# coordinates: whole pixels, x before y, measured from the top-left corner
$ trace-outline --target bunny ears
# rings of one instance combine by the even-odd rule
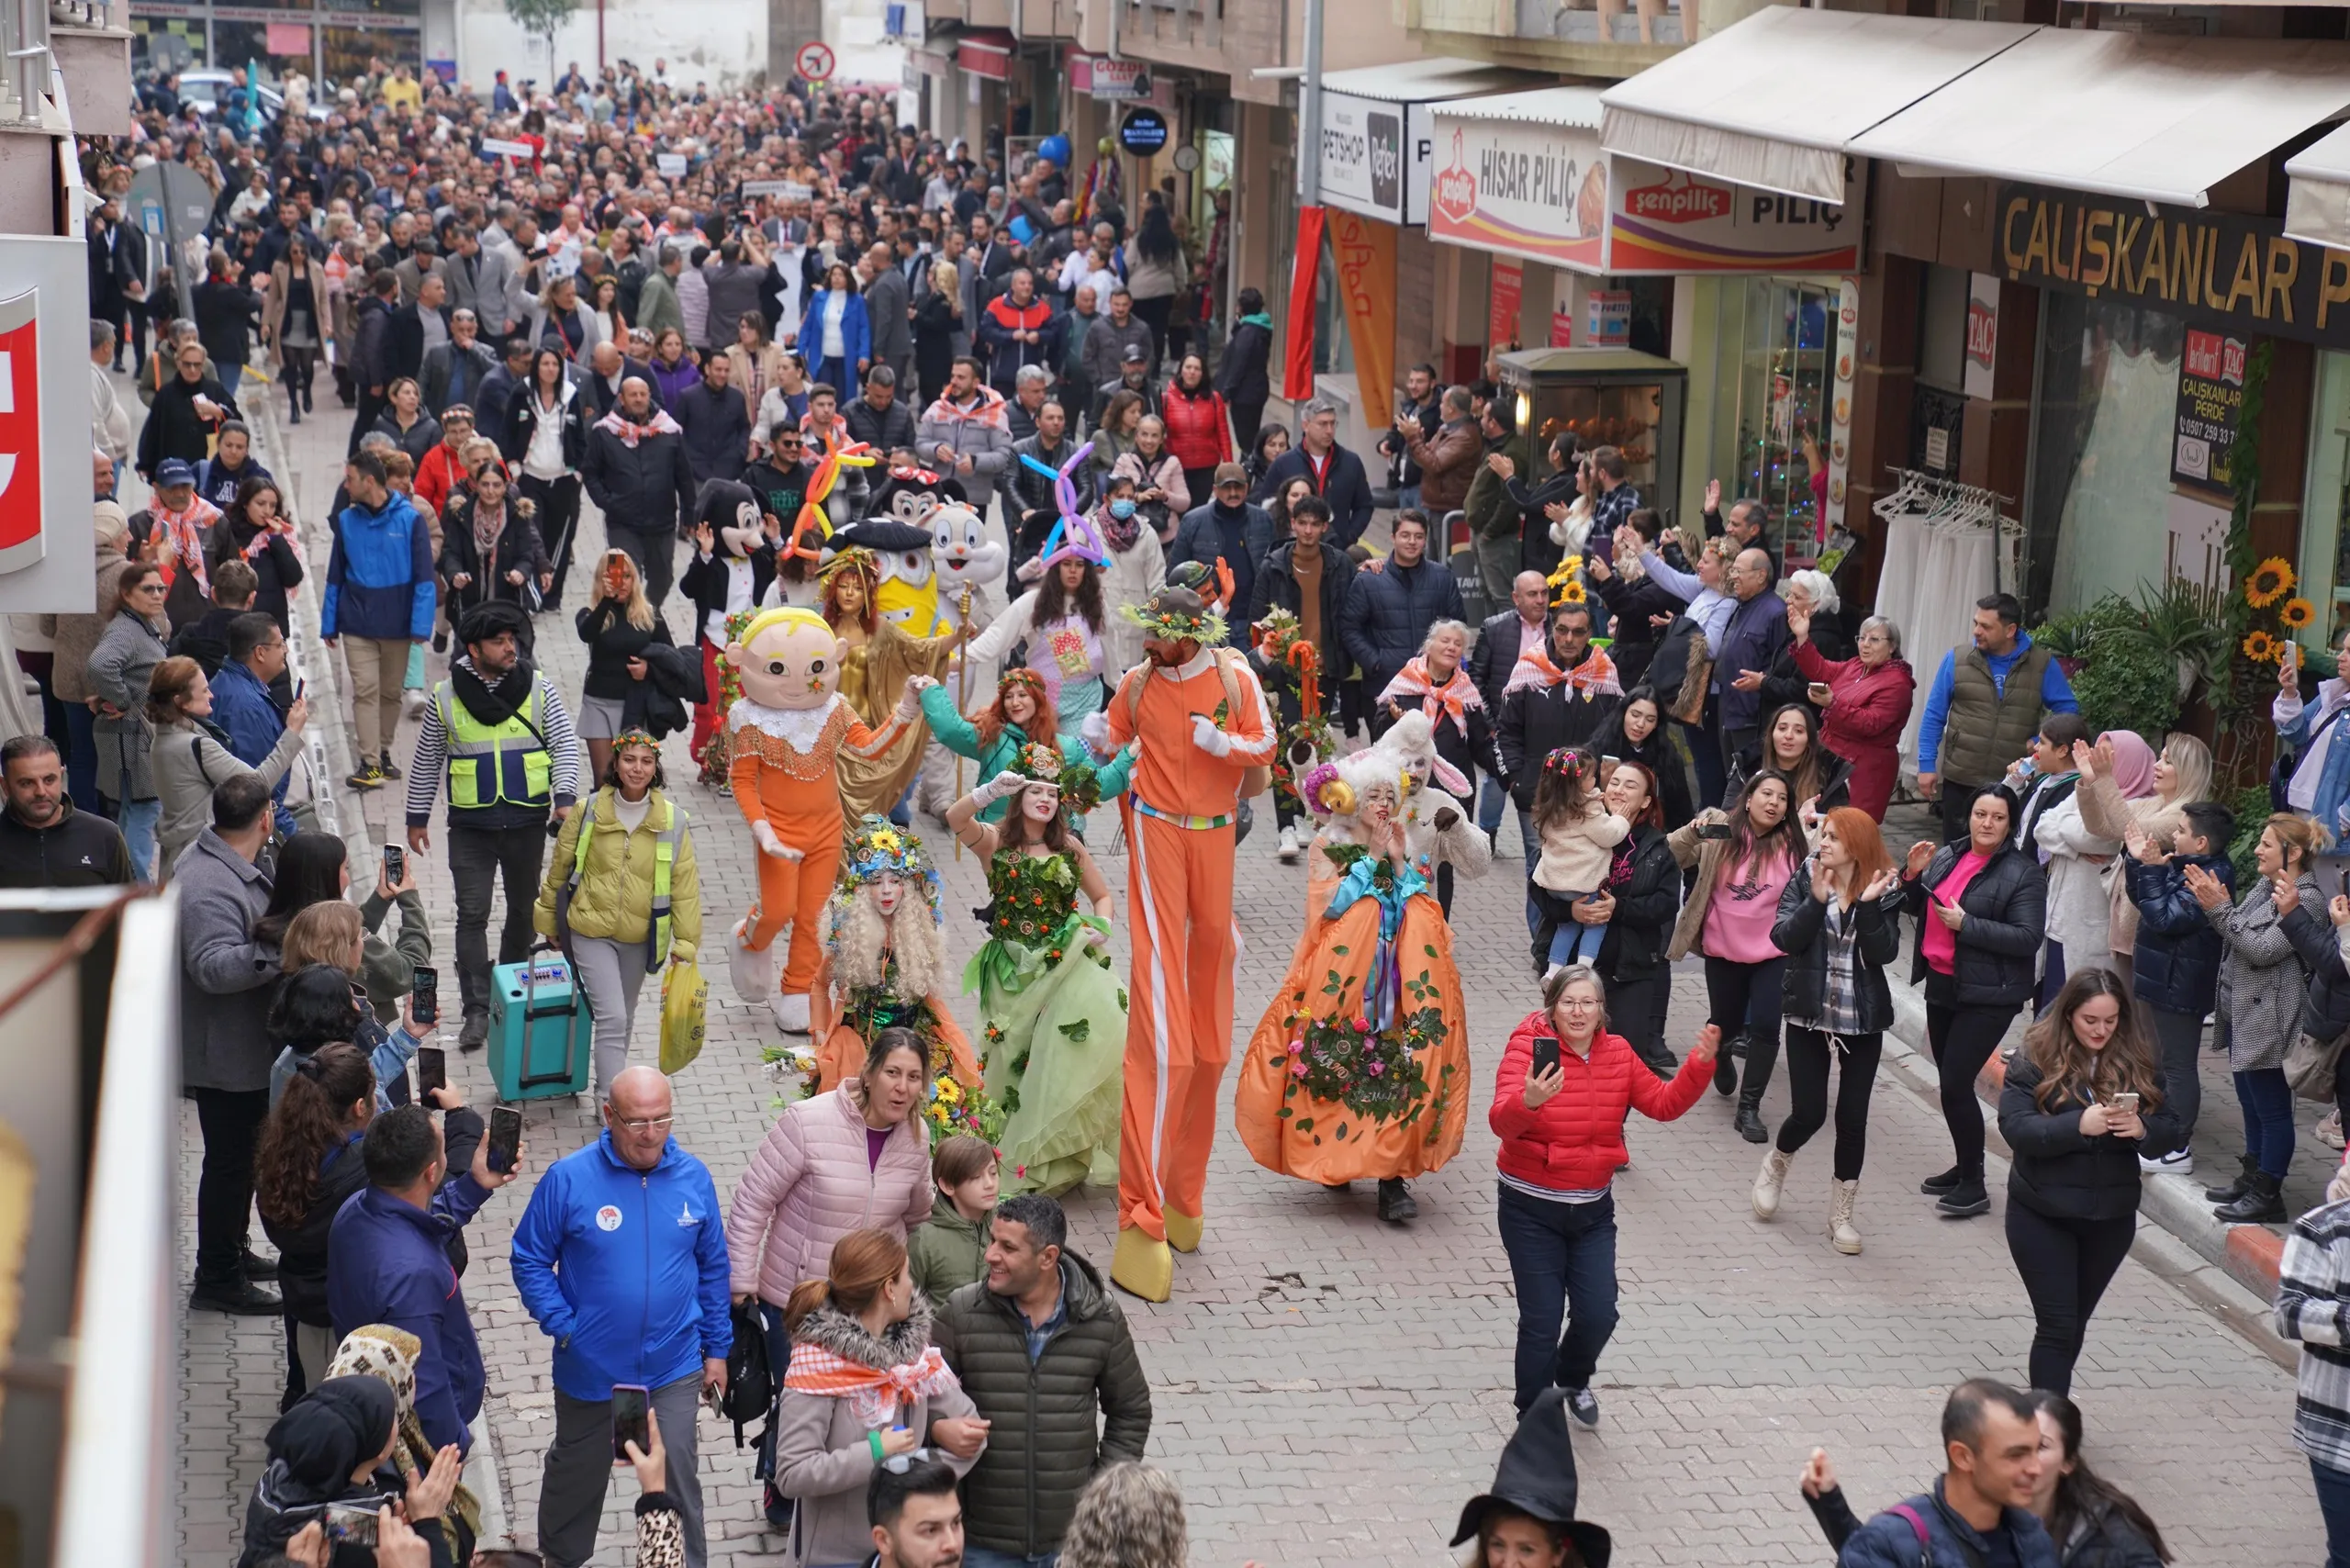
[[[829,539],[834,530],[822,505],[838,483],[842,465],[870,467],[877,463],[867,442],[849,442],[835,447],[827,441],[825,453],[817,467],[782,554],[786,558],[795,556],[821,563],[823,552],[805,543],[811,528],[819,540]]]
[[[1039,566],[1048,571],[1066,559],[1079,559],[1106,569],[1111,564],[1110,554],[1099,530],[1081,513],[1078,506],[1074,474],[1094,449],[1091,441],[1079,447],[1057,471],[1029,454],[1021,454],[1022,464],[1052,481],[1059,519],[1046,540]]]

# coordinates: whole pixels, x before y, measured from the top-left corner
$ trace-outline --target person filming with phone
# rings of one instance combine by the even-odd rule
[[[1591,1388],[1597,1361],[1618,1320],[1613,1173],[1629,1162],[1622,1130],[1632,1108],[1657,1121],[1676,1120],[1698,1102],[1711,1075],[1721,1032],[1708,1024],[1670,1082],[1657,1078],[1622,1036],[1609,1032],[1600,979],[1592,967],[1577,964],[1554,971],[1544,985],[1544,1006],[1516,1025],[1497,1071],[1489,1122],[1500,1139],[1499,1230],[1510,1262],[1518,1305],[1515,1402],[1521,1416],[1547,1386],[1565,1386],[1569,1414],[1585,1429],[1597,1428],[1600,1408]]]
[[[554,1431],[545,1457],[537,1518],[540,1543],[551,1563],[575,1568],[592,1558],[610,1474],[634,1432],[627,1417],[648,1413],[668,1432],[666,1495],[680,1515],[687,1568],[701,1568],[706,1559],[704,1508],[697,1468],[697,1402],[723,1390],[733,1337],[728,1302],[729,1259],[713,1182],[706,1166],[675,1139],[670,1081],[652,1067],[637,1066],[618,1072],[602,1104],[603,1131],[595,1142],[556,1161],[539,1182],[514,1234],[510,1261],[516,1288],[534,1321],[554,1341]]]

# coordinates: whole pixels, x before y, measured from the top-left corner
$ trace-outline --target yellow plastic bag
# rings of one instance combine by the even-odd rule
[[[692,1063],[702,1051],[705,1036],[705,1008],[709,986],[695,963],[669,965],[664,974],[659,1052],[660,1071],[672,1076]]]

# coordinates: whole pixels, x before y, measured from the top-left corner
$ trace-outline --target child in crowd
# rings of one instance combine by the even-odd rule
[[[2147,1007],[2161,1057],[2165,1100],[2182,1128],[2179,1148],[2155,1159],[2141,1158],[2142,1169],[2184,1175],[2192,1172],[2191,1137],[2199,1110],[2200,1082],[2199,1059],[2204,1018],[2213,1012],[2222,956],[2221,936],[2185,881],[2188,867],[2199,867],[2233,893],[2233,869],[2226,852],[2233,835],[2233,816],[2224,805],[2201,801],[2184,807],[2184,821],[2174,835],[2175,852],[2165,857],[2157,840],[2134,824],[2128,837],[2127,891],[2141,916],[2133,956],[2133,995]]]
[[[934,1155],[934,1179],[937,1191],[932,1217],[912,1232],[908,1244],[908,1265],[912,1283],[936,1305],[943,1305],[953,1291],[986,1277],[985,1258],[1000,1185],[996,1150],[983,1138],[961,1133],[941,1142]]]
[[[1530,815],[1540,842],[1540,853],[1531,877],[1530,900],[1541,913],[1549,961],[1552,967],[1595,962],[1607,931],[1605,924],[1584,924],[1573,920],[1573,904],[1595,896],[1608,879],[1614,847],[1629,834],[1629,823],[1608,811],[1598,790],[1599,757],[1582,747],[1561,747],[1544,759]]]

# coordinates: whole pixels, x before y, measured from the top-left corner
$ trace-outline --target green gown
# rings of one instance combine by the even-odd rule
[[[1079,912],[1080,876],[1073,855],[1032,856],[1016,848],[999,851],[990,861],[987,879],[993,900],[988,936],[967,968],[964,989],[979,996],[985,1092],[1007,1115],[1000,1142],[1003,1193],[1035,1191],[1056,1195],[1083,1182],[1111,1186],[1116,1180],[1126,1025],[1126,995],[1110,969],[1108,954],[1085,940],[1089,928],[1108,932],[1108,922]]]

